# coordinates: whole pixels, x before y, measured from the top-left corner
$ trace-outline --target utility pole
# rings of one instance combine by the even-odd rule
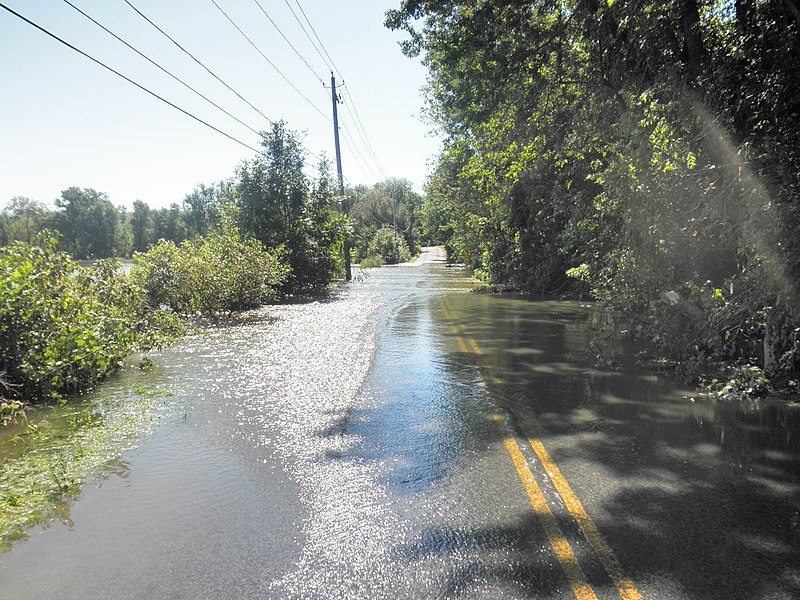
[[[336,90],[336,82],[333,72],[331,72],[331,90],[335,147],[337,171],[339,186],[339,194],[341,198],[342,206],[342,212],[347,216],[348,212],[348,208],[344,193],[343,178],[339,137],[338,114],[337,107],[339,100]],[[345,265],[345,275],[347,281],[352,281],[350,249],[350,242],[348,234],[345,232],[343,243],[343,249]]]

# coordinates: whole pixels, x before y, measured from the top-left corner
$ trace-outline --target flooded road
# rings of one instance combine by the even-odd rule
[[[120,440],[119,453],[59,511],[61,519],[34,529],[0,558],[0,598],[794,598],[800,596],[800,409],[761,403],[712,405],[657,374],[627,369],[624,354],[610,368],[596,368],[597,342],[591,339],[595,309],[578,303],[528,300],[517,296],[469,293],[474,284],[431,252],[417,265],[382,269],[318,302],[269,307],[234,323],[187,338],[155,358],[159,367],[148,373],[129,370],[86,400],[106,403],[107,420],[144,388],[169,391],[147,404],[148,423],[133,440]]]

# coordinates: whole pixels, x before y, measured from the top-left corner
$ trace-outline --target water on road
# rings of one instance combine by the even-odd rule
[[[170,391],[141,409],[149,416],[136,435],[118,440],[119,455],[111,457],[75,499],[63,501],[57,521],[34,528],[0,560],[0,598],[638,598],[791,598],[800,595],[800,413],[794,408],[763,403],[710,405],[660,375],[627,369],[624,353],[615,364],[596,367],[597,343],[591,336],[596,309],[577,303],[468,292],[474,287],[459,269],[445,267],[438,254],[426,254],[421,264],[373,270],[369,276],[318,301],[270,307],[185,339],[155,358],[159,367],[152,373],[126,372],[87,398],[108,421],[143,388]]]

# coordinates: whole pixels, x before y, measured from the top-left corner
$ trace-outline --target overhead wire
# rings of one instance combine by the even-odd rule
[[[275,121],[272,120],[229,85],[201,61],[185,48],[171,36],[148,17],[128,0],[124,0],[125,3],[147,22],[157,30],[177,47],[211,75],[218,81],[269,122],[274,125]],[[304,150],[309,154],[318,160],[322,160],[318,155],[308,150]],[[261,151],[255,151],[261,153]]]
[[[325,85],[324,81],[319,77],[317,73],[300,52],[296,48],[270,16],[259,1],[260,0],[254,0],[255,3],[269,21],[305,65],[320,82]]]
[[[273,68],[306,102],[324,118],[329,121],[332,120],[324,113],[301,91],[295,86],[292,82],[258,47],[233,20],[219,5],[215,0],[211,0],[212,3],[250,44]]]
[[[349,132],[344,121],[340,117],[338,121],[340,130],[345,138],[343,141],[352,152],[360,157],[361,163],[354,155],[353,158],[355,163],[359,168],[366,178],[370,178],[370,174],[367,173],[367,169],[369,170],[373,179],[379,179],[369,165],[368,161],[365,160],[353,138]],[[328,91],[328,97],[332,98],[332,91],[326,87]]]
[[[363,125],[357,113],[349,90],[345,87],[348,92],[348,96],[350,99],[350,103],[344,101],[342,102],[353,120],[356,131],[361,139],[377,168],[385,179],[389,179],[381,164],[364,129]],[[350,108],[351,104],[353,108]]]
[[[352,112],[350,106],[345,102],[345,106],[353,119],[354,125],[359,136],[362,140],[375,165],[385,179],[388,178],[374,150],[358,113],[357,108],[351,94],[347,89],[352,105]],[[326,62],[329,66],[332,72],[335,71],[342,80],[342,85],[346,89],[343,76],[341,72],[336,65],[316,31],[307,14],[298,0],[294,1],[302,14],[304,19],[317,41],[328,60]],[[291,6],[288,0],[284,0],[287,5],[316,50],[318,54],[322,55],[308,33],[306,29]]]
[[[257,149],[214,126],[186,110],[180,107],[111,67],[84,51],[80,49],[4,4],[0,1],[0,7],[74,51],[78,53],[123,79],[140,89],[189,117],[233,141],[257,153],[261,153]]]
[[[177,47],[204,69],[218,81],[264,118],[271,124],[275,123],[261,111],[251,103],[224,81],[209,68],[186,49],[129,1],[131,0],[124,0],[126,4],[163,35],[168,39]]]
[[[353,152],[353,163],[361,172],[366,179],[373,177],[374,179],[374,173],[371,177],[370,175],[365,167],[365,163],[356,159],[355,160],[354,152],[351,145],[347,138],[342,138],[342,145],[349,149]],[[348,179],[343,176],[343,179]]]
[[[288,0],[284,0],[285,3],[313,47],[323,62],[329,70],[333,70],[331,66],[321,52],[308,32],[300,19],[292,7]]]
[[[376,180],[381,179],[375,173],[361,153],[352,137],[345,128],[341,131],[344,133],[343,140],[352,151],[357,154],[360,160],[354,158],[354,161],[366,176]],[[365,172],[369,170],[369,174]]]
[[[344,122],[340,119],[339,121],[342,134],[346,141],[348,141],[348,145],[355,153],[374,179],[380,179],[370,165],[368,160],[364,156],[359,148],[357,143]],[[361,171],[364,171],[363,167]]]
[[[76,6],[68,0],[64,2],[166,74],[203,99],[254,133],[260,133],[160,65]],[[80,53],[162,101],[225,136],[257,152],[254,148],[206,122],[127,77],[35,24],[2,4],[4,8],[76,51]],[[229,85],[128,0],[125,0],[126,4],[228,89],[269,122],[274,122]],[[349,90],[347,90],[351,102],[346,104],[346,108],[352,119],[356,132],[363,143],[364,148],[383,177],[387,177],[370,142]],[[215,0],[210,0],[215,6],[237,30],[270,65],[309,105],[330,122],[330,118],[321,111],[287,78],[230,17]],[[323,62],[328,63],[341,75],[332,58],[322,42],[299,1],[295,0],[297,5],[327,59],[322,54],[295,12],[286,0],[287,5]],[[378,178],[369,161],[359,149],[359,144],[343,122],[342,130],[347,138],[346,143],[361,160],[354,161],[365,176]],[[259,8],[295,53],[320,82],[325,84],[316,72],[273,20],[258,0],[254,0]],[[307,151],[312,156],[321,160],[315,153]]]
[[[323,51],[328,58],[333,69],[342,77],[341,73],[339,71],[330,55],[327,51],[324,45],[317,34],[316,31],[307,16],[299,1],[300,0],[294,0],[303,15],[304,19],[305,19]]]
[[[68,5],[89,20],[129,48],[173,79],[224,113],[255,134],[260,135],[258,131],[250,126],[184,81],[156,62],[99,22],[74,4],[69,0],[62,0]]]

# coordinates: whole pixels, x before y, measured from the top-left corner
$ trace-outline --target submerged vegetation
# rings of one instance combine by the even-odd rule
[[[17,216],[4,222],[22,237],[0,247],[0,420],[18,434],[0,447],[0,550],[8,550],[12,541],[26,537],[28,527],[57,518],[68,522],[70,499],[78,494],[86,479],[119,467],[118,456],[135,445],[137,434],[147,431],[160,415],[159,391],[137,388],[109,410],[100,403],[71,402],[64,425],[29,423],[32,404],[66,400],[87,391],[122,366],[125,356],[160,348],[184,333],[186,318],[230,315],[296,294],[320,291],[343,272],[342,248],[347,219],[339,211],[325,161],[321,164],[319,178],[311,183],[304,174],[303,150],[295,135],[278,122],[264,136],[264,153],[240,168],[234,181],[201,190],[188,198],[193,234],[175,227],[169,239],[152,240],[153,217],[140,202],[135,208],[132,223],[135,264],[127,276],[114,259],[83,267],[73,259],[109,255],[124,247],[117,213],[103,194],[71,187],[62,194],[59,213],[47,215],[25,201],[12,203]],[[60,224],[61,232],[38,231],[47,222]],[[141,359],[143,369],[154,365],[146,356]]]
[[[14,450],[12,458],[0,457],[4,459],[0,471],[0,552],[10,551],[13,541],[27,538],[29,528],[36,524],[46,524],[55,519],[68,523],[70,502],[79,494],[84,483],[87,479],[125,470],[118,458],[122,453],[134,447],[139,436],[146,434],[158,421],[164,413],[165,405],[154,397],[172,394],[168,390],[132,390],[124,402],[115,402],[111,409],[101,404],[89,403],[33,423],[23,420],[18,432],[6,445]]]
[[[386,26],[409,33],[402,49],[410,56],[420,56],[428,69],[428,115],[445,137],[444,147],[428,183],[423,219],[425,235],[435,237],[489,283],[531,292],[566,292],[597,298],[623,315],[627,329],[656,344],[658,354],[695,373],[732,363],[751,375],[754,369],[777,385],[795,381],[800,364],[800,85],[796,61],[800,48],[800,21],[795,3],[778,1],[678,0],[638,3],[583,0],[562,3],[479,0],[404,0],[399,10],[388,11]]]
[[[79,265],[74,258],[109,254],[119,248],[120,231],[107,197],[94,191],[69,188],[57,204],[63,211],[45,217],[35,206],[17,199],[11,205],[18,215],[4,223],[26,238],[0,247],[0,418],[6,420],[28,403],[55,400],[84,392],[118,368],[125,356],[163,346],[182,333],[181,316],[216,316],[251,309],[291,294],[317,292],[343,273],[342,250],[347,218],[340,213],[326,161],[321,162],[318,178],[311,183],[304,174],[304,152],[295,134],[278,121],[263,137],[264,152],[240,168],[234,181],[201,190],[186,198],[194,234],[186,240],[179,235],[150,244],[135,254],[135,266],[127,277],[114,260],[100,261],[89,267]],[[146,239],[152,224],[138,205],[132,220],[134,248]],[[64,232],[36,231],[47,220],[60,225]]]
[[[102,262],[93,267],[81,267],[66,254],[56,250],[56,238],[44,233],[31,244],[17,242],[0,249],[0,374],[2,378],[2,397],[10,407],[14,400],[24,403],[51,400],[85,391],[119,367],[122,359],[129,354],[162,346],[180,334],[181,326],[173,314],[151,307],[142,288],[118,271],[118,264],[112,261]]]

